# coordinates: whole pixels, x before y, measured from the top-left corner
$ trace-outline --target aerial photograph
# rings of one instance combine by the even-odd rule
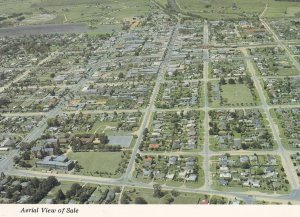
[[[0,0],[0,204],[130,204],[249,205],[300,205],[300,0]]]

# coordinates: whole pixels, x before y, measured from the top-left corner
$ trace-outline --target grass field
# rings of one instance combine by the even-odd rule
[[[70,159],[78,161],[79,165],[83,167],[80,172],[81,174],[85,174],[85,175],[93,173],[97,171],[102,172],[113,173],[117,170],[122,159],[121,157],[122,153],[120,152],[76,152],[78,153],[71,152],[68,156]]]
[[[253,103],[255,102],[252,95],[250,90],[246,85],[242,84],[226,84],[228,85],[223,85],[222,88],[223,92],[222,93],[223,100],[225,100],[226,99],[228,104],[231,104],[250,103],[248,104]]]
[[[115,1],[105,0],[100,1],[98,0],[14,0],[10,1],[4,0],[0,0],[0,15],[9,15],[22,12],[25,16],[25,20],[34,20],[35,17],[40,17],[45,14],[51,18],[51,19],[43,21],[37,19],[36,23],[54,23],[58,24],[67,23],[86,23],[93,26],[97,31],[95,32],[101,32],[100,27],[104,28],[104,33],[111,29],[116,29],[114,25],[118,25],[124,18],[136,16],[146,16],[150,11],[151,3],[147,0],[113,0]],[[107,26],[101,26],[102,25],[109,25]],[[34,22],[30,24],[35,24]]]
[[[269,18],[286,17],[300,17],[300,2],[283,1],[267,0],[254,0],[250,1],[244,0],[189,0],[176,0],[177,4],[182,12],[190,12],[194,14],[200,15],[201,17],[213,20],[215,19],[234,18],[242,18],[246,16],[255,16],[260,14],[264,9],[267,1],[268,3],[268,8],[267,13],[264,15]],[[166,4],[167,0],[155,0],[164,6]]]
[[[177,0],[177,3],[182,11],[187,12],[191,12],[199,15],[205,18],[211,19],[215,19],[234,18],[244,17],[244,13],[247,13],[247,15],[256,15],[262,12],[264,8],[265,4],[265,0],[254,0],[250,1],[240,0],[221,0],[223,1],[215,0]]]
[[[267,12],[265,16],[268,18],[287,17],[300,17],[300,2],[281,1],[269,0],[267,1],[269,2],[268,4],[269,6]]]

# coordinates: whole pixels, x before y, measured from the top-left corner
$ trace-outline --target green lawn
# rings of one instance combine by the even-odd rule
[[[78,153],[71,152],[68,156],[69,158],[73,160],[77,160],[80,166],[84,167],[83,168],[80,172],[81,174],[85,174],[85,175],[96,172],[96,171],[103,172],[114,173],[119,167],[119,163],[120,163],[122,159],[121,157],[122,153],[120,152],[76,152]]]
[[[250,90],[246,85],[242,84],[228,84],[226,85],[222,85],[222,91],[223,89],[222,95],[224,102],[224,104],[226,104],[225,101],[226,99],[228,104],[236,104],[245,103],[243,104],[251,103],[255,103],[255,102],[252,95]]]

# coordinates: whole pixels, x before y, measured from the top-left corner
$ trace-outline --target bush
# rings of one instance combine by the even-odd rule
[[[136,197],[138,198],[135,198],[135,204],[147,204],[147,202],[144,198],[140,197]]]

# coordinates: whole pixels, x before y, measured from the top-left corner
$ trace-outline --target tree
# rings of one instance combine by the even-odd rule
[[[65,198],[66,198],[64,193],[63,193],[61,189],[59,189],[56,195],[56,199],[59,200],[65,200]]]
[[[153,187],[154,191],[153,196],[159,198],[161,198],[163,196],[163,192],[161,190],[161,186],[158,184],[154,184]]]
[[[13,158],[14,163],[17,164],[20,162],[20,157],[16,156]]]
[[[2,97],[0,97],[0,108],[4,106],[7,106],[10,102],[9,98],[6,96]]]
[[[167,204],[172,204],[170,203],[174,202],[174,198],[170,195],[166,195],[164,199],[164,202]]]
[[[140,197],[136,197],[138,198],[135,198],[135,204],[147,204],[147,202],[144,198]]]
[[[221,85],[225,85],[226,83],[226,79],[225,81],[224,77],[221,77],[220,82]]]
[[[118,75],[119,80],[120,79],[123,79],[124,77],[124,73],[122,72],[121,71]]]
[[[228,80],[229,84],[235,84],[235,80],[231,78]]]
[[[81,185],[77,183],[73,183],[70,189],[70,191],[69,189],[66,193],[66,197],[68,198],[72,198],[71,197],[76,195],[77,193],[82,187]]]
[[[264,173],[263,169],[259,168],[258,168],[256,172],[257,175],[263,175]]]
[[[175,197],[179,196],[180,193],[174,189],[171,191],[171,195]]]
[[[26,151],[25,153],[24,151],[22,158],[25,160],[30,160],[30,152]]]
[[[39,187],[40,181],[38,178],[34,177],[35,178],[31,179],[30,183],[34,188],[38,188]]]
[[[143,134],[145,137],[148,133],[148,128],[145,128],[143,132]]]
[[[106,134],[103,133],[99,135],[99,139],[102,145],[103,144],[107,144],[109,142],[108,137]]]
[[[249,162],[246,162],[242,163],[242,168],[245,169],[250,169],[250,167],[251,167]]]
[[[79,170],[83,168],[77,163],[74,168],[75,168],[75,171],[77,172],[81,171]]]
[[[122,203],[120,204],[129,204],[129,201],[126,199],[128,198],[122,197],[120,202]]]
[[[52,176],[49,176],[46,180],[48,186],[52,188],[53,187],[59,184],[59,183],[56,177]]]
[[[6,197],[9,199],[11,199],[13,196],[12,192],[10,191],[12,190],[8,190],[6,194]]]

